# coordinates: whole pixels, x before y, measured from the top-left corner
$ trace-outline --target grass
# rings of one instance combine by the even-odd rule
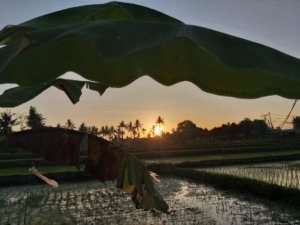
[[[147,164],[160,163],[173,164],[177,164],[185,162],[197,162],[201,161],[220,160],[237,159],[256,158],[274,156],[282,156],[295,155],[300,154],[300,150],[291,150],[289,151],[285,151],[277,152],[279,151],[271,152],[261,152],[253,153],[233,154],[226,154],[214,155],[194,156],[174,157],[165,158],[149,159],[144,159],[143,161]]]
[[[57,166],[45,166],[37,167],[37,169],[40,173],[44,174],[51,173],[73,172],[77,172],[77,170],[75,167],[71,166],[63,166],[59,165]],[[0,171],[0,177],[6,176],[19,175],[30,175],[29,168],[24,167],[20,168],[16,167],[18,168],[1,168]],[[80,165],[81,171],[84,170],[85,166],[86,165],[82,164]]]
[[[147,164],[160,163],[174,164],[178,164],[184,162],[197,162],[201,161],[220,160],[238,159],[255,158],[265,157],[272,156],[283,156],[300,154],[300,150],[289,150],[291,151],[277,152],[279,151],[273,152],[252,153],[234,154],[228,154],[212,155],[196,156],[174,157],[165,158],[151,159],[146,159],[142,160]],[[75,172],[77,171],[75,167],[58,165],[56,166],[37,166],[37,170],[43,174],[50,173],[71,172]],[[13,164],[8,168],[0,168],[0,177],[6,176],[19,175],[29,175],[29,167],[19,167],[13,168]],[[81,170],[83,170],[85,165],[81,163]],[[15,161],[11,161],[12,163]]]
[[[39,161],[44,159],[41,158],[28,158],[24,159],[8,159],[0,160],[1,163],[11,163],[18,162],[23,161],[21,162],[26,161],[34,161],[32,160]]]

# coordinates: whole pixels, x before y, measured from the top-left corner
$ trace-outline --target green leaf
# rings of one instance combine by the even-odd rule
[[[21,36],[0,49],[0,84],[15,83],[23,87],[35,87],[52,81],[68,71],[73,71],[89,80],[97,82],[109,87],[124,87],[142,76],[147,75],[164,85],[172,85],[182,81],[190,81],[206,92],[224,96],[229,96],[241,98],[256,98],[271,95],[278,95],[286,98],[295,99],[300,98],[300,60],[263,45],[208,29],[184,24],[165,15],[141,6],[123,3],[109,3],[108,5],[98,6],[85,6],[65,10],[44,16],[22,24],[32,28],[24,31]],[[99,20],[90,19],[98,13],[99,11]],[[76,10],[78,17],[70,18]],[[5,36],[8,31],[4,30],[0,35]],[[125,15],[131,15],[128,19]]]
[[[90,5],[71,8],[41,16],[25,22],[20,24],[16,26],[10,25],[6,26],[3,30],[0,31],[0,44],[7,44],[11,42],[21,38],[25,33],[33,30],[49,28],[60,26],[67,24],[74,24],[82,22],[101,20],[126,19],[133,20],[151,21],[156,22],[177,23],[181,23],[180,21],[155,10],[145,7],[137,5],[119,2],[109,2],[109,3],[98,5]]]
[[[6,90],[0,97],[0,107],[15,107],[24,103],[34,98],[41,93],[50,87],[53,86],[65,92],[73,104],[77,103],[82,93],[81,90],[86,83],[86,88],[96,91],[101,95],[103,94],[108,87],[104,85],[97,83],[81,81],[61,79],[57,79],[44,85],[36,86],[38,87],[28,88],[19,86]]]

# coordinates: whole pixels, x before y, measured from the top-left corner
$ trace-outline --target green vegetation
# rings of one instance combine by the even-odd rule
[[[226,174],[244,178],[247,178],[262,181],[271,184],[275,184],[286,187],[293,188],[300,190],[300,169],[299,164],[294,164],[294,162],[289,162],[291,163],[285,162],[283,163],[281,162],[271,163],[264,163],[248,165],[229,166],[223,167],[200,168],[196,170],[215,173]]]
[[[40,173],[44,174],[53,173],[72,172],[78,172],[78,170],[73,166],[38,166],[37,168]],[[16,175],[30,175],[29,168],[16,167],[10,167],[8,168],[1,168],[0,171],[0,177]],[[80,164],[81,170],[84,169],[85,164]]]
[[[243,178],[231,175],[224,174],[214,173],[203,171],[199,171],[192,169],[183,169],[173,166],[169,164],[153,164],[148,166],[149,170],[153,171],[159,174],[166,175],[173,175],[181,177],[186,179],[187,178],[210,184],[223,189],[227,189],[236,191],[242,193],[246,194],[250,194],[257,197],[271,200],[275,200],[283,203],[292,205],[300,207],[300,191],[296,189],[290,188],[255,180],[253,179]]]
[[[300,60],[276,50],[250,41],[209,29],[188,25],[172,17],[155,10],[141,6],[127,3],[110,2],[102,5],[83,6],[72,8],[38,17],[15,26],[6,26],[0,33],[0,56],[2,60],[0,66],[0,84],[13,83],[20,85],[3,93],[0,98],[0,107],[14,107],[32,99],[52,85],[65,92],[73,103],[78,102],[83,85],[87,83],[87,87],[102,94],[109,87],[124,87],[146,74],[162,84],[167,86],[188,80],[203,90],[218,95],[252,99],[272,95],[277,95],[291,99],[300,99],[299,87],[300,79],[298,75],[300,68]],[[72,70],[89,81],[85,82],[58,79],[62,74]],[[121,44],[117,51],[110,51],[115,47],[117,42]],[[98,34],[99,29],[105,31],[102,35]],[[123,27],[131,27],[130,33]]]
[[[12,127],[13,127],[20,124],[19,120],[20,118],[21,117],[16,117],[16,115],[15,113],[11,113],[11,110],[7,110],[5,111],[0,113],[0,133],[7,134],[13,132]]]
[[[294,118],[293,116],[292,122],[294,129],[300,129],[300,116],[295,116]]]
[[[106,125],[99,128],[95,125],[87,126],[83,121],[78,128],[79,131],[99,136],[112,141],[122,142],[124,147],[137,147],[137,144],[140,143],[139,138],[146,143],[145,139],[151,139],[156,140],[160,137],[165,146],[167,144],[175,146],[182,145],[195,145],[213,143],[211,144],[222,143],[225,145],[229,145],[246,142],[244,143],[246,144],[250,143],[255,144],[266,142],[270,143],[279,140],[283,143],[287,139],[296,142],[299,135],[298,131],[292,130],[287,132],[283,131],[280,134],[279,130],[274,130],[271,126],[267,124],[266,120],[262,120],[254,119],[253,121],[248,118],[246,118],[238,123],[227,123],[209,130],[205,128],[197,127],[191,120],[186,120],[178,123],[176,129],[174,127],[170,132],[166,132],[161,129],[161,126],[166,120],[159,115],[155,122],[149,130],[143,127],[143,125],[139,119],[136,119],[135,122],[130,121],[126,123],[122,120],[117,126],[111,125]],[[46,126],[45,119],[42,114],[37,111],[36,107],[30,105],[29,114],[27,115],[21,115],[15,118],[12,117],[18,114],[8,111],[1,112],[2,120],[0,116],[0,135],[8,132],[13,132],[12,127],[18,125],[20,125],[19,129],[22,130],[31,128],[36,129]],[[76,129],[75,123],[69,118],[63,127],[59,122],[56,126],[58,128]],[[125,139],[125,129],[127,131],[127,135]],[[293,120],[297,120],[296,116]]]
[[[180,157],[166,158],[160,158],[144,160],[147,164],[160,163],[174,164],[178,164],[186,162],[198,162],[203,161],[218,160],[241,159],[246,159],[257,158],[275,156],[300,155],[300,150],[292,150],[294,151],[290,151],[270,152],[261,152],[253,153],[233,154],[212,155],[191,156]]]
[[[43,118],[42,114],[41,114],[37,111],[36,107],[32,106],[30,106],[29,113],[26,117],[25,115],[26,120],[26,124],[28,128],[33,129],[38,129],[43,127],[44,125],[45,127],[45,118]]]
[[[75,124],[71,119],[67,119],[67,123],[66,121],[64,128],[72,130],[75,130],[76,129],[76,125]]]
[[[100,183],[95,181],[76,183],[59,183],[59,188],[54,189],[45,185],[32,185],[29,192],[26,224],[43,224],[46,222],[56,224],[131,224],[135,225],[144,224],[198,224],[213,225],[218,222],[222,224],[241,224],[246,221],[250,224],[278,224],[278,221],[285,221],[291,224],[297,224],[295,219],[299,219],[299,207],[292,208],[285,205],[264,201],[242,194],[216,189],[208,185],[204,185],[198,182],[172,176],[172,177],[161,176],[161,183],[156,183],[155,185],[159,192],[165,197],[170,208],[170,215],[162,214],[156,211],[137,210],[127,197],[115,188],[115,182]],[[0,188],[0,224],[5,224],[9,220],[11,224],[23,224],[24,216],[24,206],[26,203],[26,197],[27,186],[20,186],[18,187],[12,187]]]

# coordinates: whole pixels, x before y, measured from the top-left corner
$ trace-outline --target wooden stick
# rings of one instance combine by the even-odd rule
[[[50,185],[54,188],[57,188],[58,187],[58,183],[56,181],[49,179],[38,172],[35,168],[36,167],[33,167],[28,170],[37,176],[41,179],[45,181],[46,183]]]

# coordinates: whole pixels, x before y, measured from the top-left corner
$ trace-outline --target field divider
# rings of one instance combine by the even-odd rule
[[[300,158],[300,154],[294,154],[290,155],[270,156],[261,157],[245,158],[226,159],[212,160],[206,160],[191,162],[184,162],[172,164],[173,165],[177,167],[184,168],[206,167],[210,167],[234,165],[252,164],[260,163],[273,162],[282,161],[295,160],[299,160]]]

